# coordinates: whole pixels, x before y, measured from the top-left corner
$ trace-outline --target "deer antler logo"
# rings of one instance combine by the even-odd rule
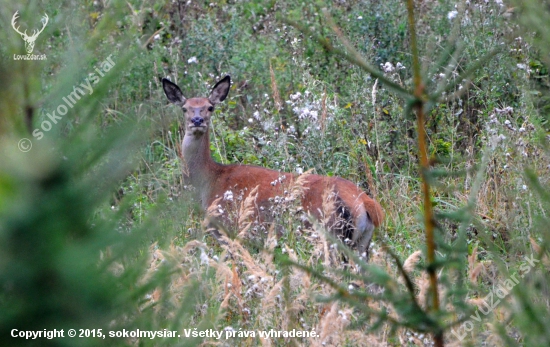
[[[19,16],[18,11],[12,16],[12,23],[11,21],[12,26],[17,33],[19,33],[25,42],[25,48],[28,54],[32,53],[34,48],[35,42],[38,36],[45,28],[50,18],[46,14],[42,17],[41,21],[43,25],[42,29],[38,30],[34,29],[33,34],[29,36],[26,32],[26,29],[23,33],[19,31],[19,27],[16,27],[16,22]]]

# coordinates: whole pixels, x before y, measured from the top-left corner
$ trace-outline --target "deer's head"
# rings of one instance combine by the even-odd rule
[[[11,21],[12,26],[17,33],[19,33],[25,42],[25,48],[28,54],[32,53],[34,48],[35,42],[38,36],[45,28],[50,18],[45,13],[41,20],[43,27],[39,30],[35,29],[32,35],[27,35],[26,30],[23,32],[19,31],[19,26],[16,27],[16,22],[19,15],[17,10],[12,19],[12,23]]]
[[[178,86],[167,79],[163,78],[162,81],[164,91],[169,101],[181,107],[184,113],[185,119],[185,127],[186,135],[192,134],[197,137],[207,133],[209,125],[210,118],[214,109],[215,105],[225,100],[228,94],[230,87],[230,76],[227,75],[215,84],[208,98],[198,97],[186,99]]]

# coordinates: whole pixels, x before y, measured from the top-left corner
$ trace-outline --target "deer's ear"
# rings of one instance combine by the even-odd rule
[[[229,74],[222,79],[216,83],[216,84],[213,88],[211,93],[208,99],[214,105],[224,101],[228,94],[230,87],[231,83]]]
[[[167,79],[163,77],[162,82],[164,91],[169,101],[180,106],[184,104],[186,99],[178,86]]]

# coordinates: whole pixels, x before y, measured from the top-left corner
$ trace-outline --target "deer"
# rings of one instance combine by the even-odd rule
[[[48,23],[49,19],[48,15],[46,14],[40,19],[43,25],[40,30],[34,29],[33,34],[29,36],[26,30],[23,32],[19,31],[19,26],[16,27],[16,23],[19,16],[18,11],[16,11],[12,18],[12,22],[11,23],[13,28],[17,33],[21,35],[21,36],[25,42],[25,48],[28,54],[30,54],[34,51],[35,42],[38,36],[45,28]]]
[[[212,157],[210,147],[210,121],[216,106],[225,100],[232,84],[229,74],[215,84],[208,97],[185,98],[179,86],[164,77],[162,81],[163,89],[168,100],[181,108],[184,114],[184,134],[181,144],[181,154],[184,177],[184,184],[193,186],[194,190],[192,198],[205,213],[213,203],[224,203],[221,198],[228,192],[256,192],[254,199],[254,214],[260,222],[267,222],[272,218],[268,211],[275,198],[284,194],[283,183],[290,184],[300,179],[297,174],[287,173],[251,165],[216,163]],[[334,203],[328,229],[332,232],[346,237],[351,247],[356,247],[361,257],[368,259],[368,250],[374,231],[383,221],[384,214],[380,204],[369,196],[350,181],[339,177],[331,177],[314,174],[303,174],[300,181],[303,186],[301,197],[301,210],[310,217],[327,220],[323,213],[323,206],[326,189],[330,192]],[[220,241],[221,234],[212,227],[215,237]]]

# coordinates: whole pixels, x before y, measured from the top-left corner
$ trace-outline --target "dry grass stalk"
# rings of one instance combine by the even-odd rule
[[[220,283],[223,281],[227,283],[229,282],[229,280],[232,276],[232,271],[226,263],[221,261],[217,262],[213,260],[211,260],[210,265],[211,266],[216,269],[216,278]]]
[[[378,194],[377,195],[377,191],[375,183],[373,178],[372,173],[367,163],[365,162],[364,161],[365,173],[365,174],[367,178],[368,188],[373,198],[376,199]]]
[[[275,107],[279,112],[282,108],[283,103],[281,100],[276,81],[274,71],[272,67],[271,60],[269,65],[270,69],[271,85],[273,96]]]
[[[273,308],[276,304],[278,299],[280,299],[280,295],[282,288],[284,280],[284,278],[283,278],[274,285],[262,301],[261,304],[263,309],[266,310]]]
[[[247,235],[248,231],[254,222],[250,219],[255,215],[256,205],[256,201],[258,194],[259,185],[253,189],[249,193],[245,199],[241,202],[240,207],[238,213],[238,228],[239,230],[238,237],[243,238]]]
[[[407,258],[403,264],[403,268],[407,275],[411,278],[412,273],[420,260],[422,255],[422,251],[418,250],[413,253]],[[397,274],[398,278],[398,282],[404,285],[405,283],[405,279],[403,275],[401,274]],[[387,269],[390,270],[392,269]],[[387,272],[390,273],[392,272]]]
[[[428,293],[430,285],[430,281],[427,272],[424,271],[421,277],[417,278],[416,284],[419,289],[419,292],[417,296],[417,299],[420,305],[424,308],[426,308],[428,297]]]
[[[232,269],[232,273],[231,290],[232,290],[234,295],[237,300],[239,310],[242,316],[243,299],[241,294],[242,288],[242,286],[241,281],[238,274],[235,263],[234,265],[233,263]]]
[[[543,264],[547,267],[550,267],[550,259],[546,251],[543,255],[543,253],[542,248],[535,242],[537,241],[530,237],[529,238],[531,246],[533,249],[534,253],[536,253],[538,257],[541,257],[542,259]]]
[[[339,346],[343,344],[344,330],[349,325],[352,309],[345,309],[339,310],[338,302],[334,302],[323,316],[315,329],[319,337],[312,340],[312,346]]]
[[[323,218],[323,224],[326,229],[330,230],[332,226],[332,223],[336,223],[334,222],[333,217],[336,213],[336,196],[334,192],[334,186],[330,187],[325,187],[322,198],[323,202],[322,206]]]
[[[418,250],[413,253],[406,259],[404,263],[403,268],[406,272],[410,274],[421,259],[422,251]]]
[[[477,251],[478,247],[477,246],[472,250],[472,254],[468,256],[469,271],[473,269],[477,259]]]
[[[190,250],[198,248],[203,249],[207,249],[207,245],[197,240],[192,240],[188,242],[187,242],[183,248],[182,247],[182,252],[185,253],[186,253]],[[174,247],[174,245],[171,245],[171,247]]]
[[[478,247],[476,246],[473,250],[471,255],[468,256],[469,279],[472,284],[476,284],[477,282],[477,278],[484,268],[482,263],[477,262],[477,251]]]
[[[469,276],[470,281],[472,284],[476,284],[477,283],[477,279],[479,275],[483,271],[484,267],[482,263],[477,263],[475,267],[475,268],[470,271]]]
[[[349,341],[349,345],[356,346],[382,347],[386,347],[390,345],[383,341],[383,336],[381,337],[374,334],[366,334],[362,331],[347,331],[347,336],[346,341]]]
[[[242,283],[236,268],[236,264],[233,263],[230,269],[231,273],[231,276],[226,276],[224,283],[224,298],[220,306],[220,309],[225,309],[229,307],[230,298],[234,297],[236,299],[237,307],[241,316],[243,315],[243,308],[244,304],[243,299],[241,294],[242,290]]]
[[[274,250],[278,243],[276,234],[275,229],[275,224],[273,224],[269,227],[267,238],[264,244],[264,248],[261,253],[265,265],[266,271],[270,273],[274,273],[276,269],[275,265],[273,261],[274,254]]]
[[[470,298],[466,300],[467,303],[477,307],[485,307],[486,305],[486,301],[483,299],[485,298]]]
[[[536,239],[535,241],[532,237],[529,237],[529,240],[532,248],[535,253],[540,254],[542,251],[541,247],[536,243]]]
[[[271,347],[272,345],[272,341],[273,340],[269,339],[260,338],[260,342],[262,347]]]
[[[292,268],[290,276],[290,286],[292,290],[297,290],[301,288],[306,290],[310,287],[309,275],[302,270],[296,268]],[[289,256],[290,260],[297,263],[299,262],[296,252],[285,244],[283,248]],[[299,300],[296,300],[294,302],[298,304]]]
[[[232,295],[232,293],[229,289],[229,279],[228,277],[224,283],[224,290],[223,299],[220,305],[220,310],[224,310],[228,308],[229,306],[229,301]]]
[[[381,159],[378,151],[380,150],[378,128],[377,113],[376,102],[377,98],[377,93],[378,79],[376,79],[374,84],[372,88],[371,97],[372,99],[373,111],[374,127],[376,139],[376,151],[378,152],[375,167],[376,172],[380,172],[379,171],[381,164]],[[368,171],[367,176],[369,179],[369,188],[374,189],[370,187],[376,187],[372,181],[371,183],[372,175],[370,174],[370,170],[366,170]],[[372,192],[374,197],[376,198],[375,192]]]
[[[293,183],[290,190],[291,192],[291,197],[293,200],[300,201],[301,198],[304,194],[307,189],[309,189],[307,186],[307,180],[313,169],[310,169],[298,176],[294,182]]]
[[[323,94],[321,102],[321,120],[320,118],[321,126],[321,131],[323,135],[325,131],[325,126],[327,115],[327,107],[326,102],[327,96],[326,89],[325,87]]]
[[[205,217],[202,224],[205,228],[209,228],[211,222],[222,215],[224,211],[222,209],[220,204],[222,200],[222,197],[218,197],[220,198],[215,199],[208,207],[205,214]]]
[[[150,280],[150,279],[154,273],[160,266],[163,262],[165,258],[163,253],[158,248],[157,241],[149,247],[149,260],[148,258],[149,267],[147,271],[141,279],[141,283],[145,283]]]
[[[262,267],[242,245],[238,240],[227,240],[227,247],[231,249],[232,257],[240,258],[247,269],[244,272],[259,278],[263,278],[268,280],[272,280],[272,276],[269,275],[264,267]]]
[[[337,196],[334,192],[334,186],[329,187],[325,187],[322,198],[323,202],[322,207],[322,225],[317,225],[316,230],[321,237],[323,243],[324,259],[324,266],[328,267],[339,264],[338,258],[337,249],[329,246],[325,234],[329,230],[333,230],[334,226],[341,222],[337,216],[336,200]]]
[[[320,243],[322,246],[323,265],[326,267],[330,267],[330,255],[329,248],[326,236],[325,235],[325,229],[321,227],[321,225],[317,223],[313,224],[316,228],[315,229],[318,235],[319,235]]]
[[[162,301],[169,302],[176,307],[181,303],[181,299],[185,296],[191,278],[197,278],[200,265],[213,266],[217,265],[213,260],[209,259],[205,252],[206,245],[198,241],[191,241],[182,248],[171,244],[167,251],[161,251],[155,242],[149,248],[149,267],[140,280],[140,283],[144,284],[151,280],[154,274],[159,270],[161,266],[169,268],[171,274],[170,279],[171,281],[167,287],[156,287],[146,296],[147,302],[143,305],[142,309],[154,303]],[[199,267],[197,267],[197,259],[196,254],[189,254],[191,250],[199,249],[201,253]],[[162,309],[167,309],[162,304],[153,308],[158,312]],[[170,316],[175,315],[175,312],[168,312],[162,313]]]

